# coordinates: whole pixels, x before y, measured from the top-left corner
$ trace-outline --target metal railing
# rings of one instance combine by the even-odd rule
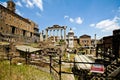
[[[110,65],[109,63],[104,63],[90,62],[82,62],[68,61],[64,61],[60,58],[62,57],[60,55],[58,59],[53,59],[55,58],[51,55],[49,55],[50,61],[50,71],[51,75],[53,70],[56,74],[55,76],[58,75],[57,79],[55,80],[62,80],[62,76],[60,75],[65,74],[71,74],[79,76],[82,76],[83,78],[83,80],[91,80],[93,78],[97,78],[95,77],[99,78],[102,77],[106,80],[111,80],[115,79],[115,80],[118,78],[116,77],[117,78],[110,76],[108,76],[107,72],[107,68],[105,69],[105,73],[101,74],[100,73],[96,74],[98,73],[93,73],[89,75],[88,72],[90,72],[90,70],[83,70],[85,69],[78,70],[78,73],[75,73],[77,70],[74,72],[75,66],[75,64],[91,64],[91,65],[95,64]],[[72,72],[70,72],[62,71],[62,65],[63,61],[65,63],[73,63],[74,64],[72,70],[73,68]],[[58,68],[60,69],[56,70],[53,64],[56,63],[57,63],[59,67]],[[110,64],[113,65],[117,65],[117,66],[120,64]]]

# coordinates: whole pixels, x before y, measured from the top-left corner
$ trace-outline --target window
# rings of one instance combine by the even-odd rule
[[[1,27],[1,30],[3,30],[3,27]]]
[[[31,33],[31,38],[32,36],[32,31]]]
[[[23,36],[25,36],[26,32],[27,31],[23,30]]]
[[[12,34],[15,34],[15,27],[12,27]]]

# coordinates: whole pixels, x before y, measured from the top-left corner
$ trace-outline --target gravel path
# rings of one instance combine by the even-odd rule
[[[66,78],[62,80],[75,80],[74,75],[72,74],[65,74],[64,75]]]

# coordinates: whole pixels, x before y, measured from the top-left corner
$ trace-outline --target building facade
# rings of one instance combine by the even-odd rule
[[[80,35],[79,41],[81,46],[84,47],[90,47],[91,45],[91,36],[85,34],[81,36]]]
[[[15,13],[15,3],[11,0],[9,0],[7,3],[7,8],[1,5],[0,6],[0,32],[1,38],[0,40],[5,41],[14,42],[18,41],[27,42],[32,42],[39,41],[39,32],[38,25],[32,21],[28,19],[24,18],[19,15]]]
[[[100,55],[104,57],[104,59],[107,59],[105,60],[109,59],[109,61],[113,60],[117,59],[115,60],[120,59],[120,29],[118,29],[113,31],[113,35],[110,36],[106,36],[101,39],[100,40],[98,44],[97,43],[97,47],[96,50],[97,48],[96,52],[96,56],[99,56]]]
[[[68,33],[68,48],[73,48],[74,46],[74,33],[72,29],[70,27],[70,31]]]
[[[118,30],[114,30],[113,33],[113,44],[112,45],[113,53],[115,56],[115,57],[120,59],[120,29],[116,29]]]

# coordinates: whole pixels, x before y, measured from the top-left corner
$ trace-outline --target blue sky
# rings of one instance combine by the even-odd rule
[[[79,37],[80,36],[84,34],[87,34],[94,38],[94,34],[97,34],[97,38],[100,38],[104,36],[112,35],[112,31],[115,29],[120,29],[120,0],[13,0],[16,4],[16,13],[20,15],[33,21],[38,24],[40,31],[43,30],[45,30],[45,28],[50,27],[53,25],[57,24],[61,26],[67,26],[67,33],[71,27],[75,33],[75,35]],[[0,4],[6,6],[6,3],[4,3],[8,0],[0,0]]]

